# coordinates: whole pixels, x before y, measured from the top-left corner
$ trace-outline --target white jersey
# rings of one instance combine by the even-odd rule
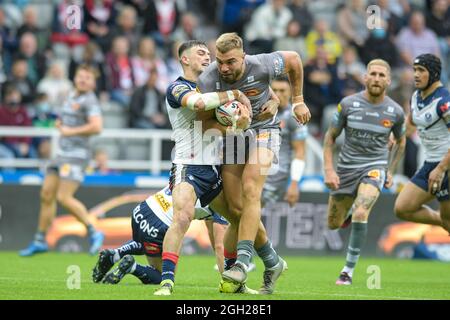
[[[155,194],[151,195],[145,200],[148,206],[161,221],[170,227],[173,221],[173,209],[172,194],[169,186],[167,186]],[[213,216],[213,212],[207,207],[202,207],[198,199],[195,207],[195,211],[194,218],[199,220],[206,219]]]
[[[175,153],[173,163],[177,164],[198,165],[216,165],[220,164],[220,135],[214,136],[204,136],[201,121],[196,121],[196,112],[181,105],[181,101],[184,95],[196,89],[197,84],[180,77],[168,87],[166,94],[166,105],[170,122],[174,131],[172,137],[175,142]]]
[[[419,91],[415,91],[411,100],[411,117],[412,121],[417,127],[418,134],[425,150],[425,161],[430,162],[440,162],[446,155],[450,146],[450,134],[448,130],[450,127],[450,93],[443,87],[439,87],[429,96],[424,101],[420,95]]]

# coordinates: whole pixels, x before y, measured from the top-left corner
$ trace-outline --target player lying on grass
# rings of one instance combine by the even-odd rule
[[[133,211],[132,217],[132,229],[133,239],[119,248],[102,250],[93,271],[92,277],[94,282],[100,282],[114,284],[118,284],[126,274],[131,274],[137,277],[145,284],[160,284],[161,280],[162,262],[161,254],[163,241],[167,231],[173,220],[173,211],[172,194],[168,186],[140,203]],[[224,225],[228,223],[224,218],[208,207],[202,207],[198,201],[195,210],[195,219],[211,219],[214,224]],[[145,255],[146,255],[149,265],[145,266],[137,263],[132,255]],[[224,272],[223,251],[215,250],[219,264],[219,272]],[[211,242],[214,248],[224,247],[217,242],[223,241],[223,237],[215,237],[215,233],[209,232],[212,237]],[[237,293],[246,293],[255,294],[258,292],[248,288],[244,285],[239,289]],[[110,269],[118,262],[120,263],[112,270]]]

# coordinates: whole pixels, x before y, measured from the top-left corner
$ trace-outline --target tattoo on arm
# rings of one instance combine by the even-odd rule
[[[390,157],[391,159],[389,167],[389,171],[393,173],[395,170],[398,164],[402,158],[405,150],[406,144],[406,137],[404,134],[401,138],[397,139],[397,143],[394,146],[391,152]]]

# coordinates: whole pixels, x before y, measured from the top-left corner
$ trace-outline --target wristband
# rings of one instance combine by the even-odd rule
[[[291,181],[295,181],[299,182],[301,179],[303,175],[304,170],[306,165],[304,160],[297,159],[293,159],[291,163],[290,173]]]

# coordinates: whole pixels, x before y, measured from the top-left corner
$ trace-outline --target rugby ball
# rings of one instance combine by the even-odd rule
[[[238,113],[239,111],[239,102],[237,101],[232,101],[226,103],[219,107],[215,109],[215,113],[217,121],[221,124],[225,126],[232,126],[236,121],[239,117]]]

